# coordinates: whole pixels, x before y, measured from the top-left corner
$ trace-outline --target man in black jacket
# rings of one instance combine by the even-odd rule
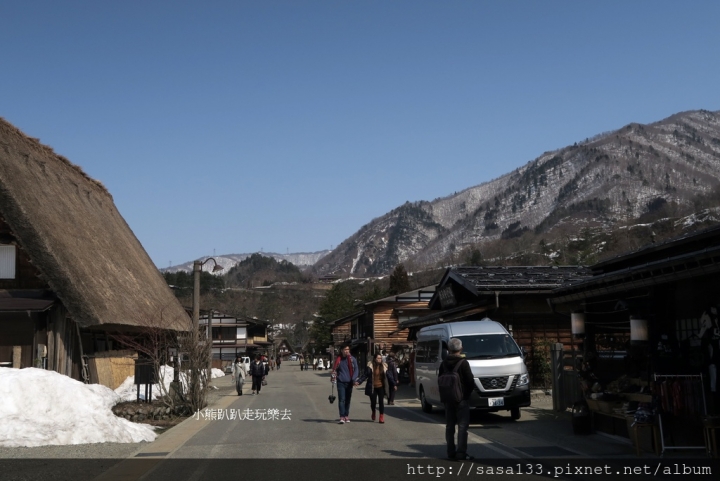
[[[467,454],[467,443],[470,413],[469,400],[475,385],[469,362],[461,356],[462,346],[461,340],[457,338],[451,338],[448,343],[449,355],[440,366],[438,375],[442,375],[444,372],[451,371],[455,368],[457,363],[461,363],[458,373],[462,381],[463,399],[458,403],[444,403],[446,418],[446,438],[448,459],[463,460],[475,458]],[[455,425],[458,425],[457,446],[455,442]]]
[[[267,374],[267,367],[262,361],[261,356],[257,354],[254,361],[250,366],[250,373],[252,377],[252,396],[260,393],[262,382],[263,377]]]

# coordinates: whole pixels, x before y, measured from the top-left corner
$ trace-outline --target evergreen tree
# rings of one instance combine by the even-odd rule
[[[352,313],[355,308],[355,304],[353,292],[351,288],[343,282],[339,282],[332,287],[318,309],[319,318],[314,321],[311,331],[313,337],[318,344],[322,346],[328,346],[332,341],[329,323]]]
[[[409,291],[410,287],[408,275],[403,264],[399,263],[395,268],[390,277],[389,292],[390,295],[397,295]]]
[[[389,295],[387,290],[382,288],[378,283],[373,283],[372,287],[368,290],[362,295],[362,300],[365,302],[371,302],[388,296]]]

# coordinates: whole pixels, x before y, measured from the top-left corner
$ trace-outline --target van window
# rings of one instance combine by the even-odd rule
[[[416,349],[415,362],[418,363],[426,362],[427,358],[427,342],[419,342],[417,345]]]
[[[481,335],[457,336],[462,341],[463,351],[467,359],[485,359],[494,358],[513,357],[521,355],[520,351],[512,337],[506,334],[494,334],[490,335]]]
[[[439,360],[439,351],[440,341],[438,340],[428,341],[428,358],[427,362],[434,363]]]

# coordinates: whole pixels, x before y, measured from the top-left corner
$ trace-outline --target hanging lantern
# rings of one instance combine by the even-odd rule
[[[647,320],[630,317],[630,337],[631,343],[644,343],[648,341],[648,324]]]
[[[581,312],[575,312],[571,314],[571,331],[573,336],[577,338],[585,336],[585,314]]]

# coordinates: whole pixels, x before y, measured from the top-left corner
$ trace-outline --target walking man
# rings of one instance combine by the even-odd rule
[[[331,382],[337,381],[338,397],[339,419],[338,423],[342,424],[350,422],[349,417],[349,411],[353,387],[357,381],[359,375],[359,371],[357,361],[350,353],[350,347],[347,345],[341,348],[341,355],[336,358],[332,371]]]
[[[474,457],[467,454],[467,443],[470,413],[469,404],[469,399],[474,388],[474,381],[469,362],[461,355],[462,347],[462,341],[457,338],[451,338],[448,343],[449,354],[440,366],[438,374],[440,376],[445,372],[452,371],[459,364],[457,372],[460,376],[463,394],[463,399],[459,403],[449,402],[444,403],[446,419],[446,432],[447,454],[449,459],[466,460],[474,459]],[[456,424],[458,429],[457,444],[455,442],[455,430]]]
[[[399,380],[396,363],[395,362],[395,354],[391,352],[387,356],[387,369],[388,391],[387,395],[388,397],[388,405],[394,405],[394,401],[396,392],[399,384]]]

